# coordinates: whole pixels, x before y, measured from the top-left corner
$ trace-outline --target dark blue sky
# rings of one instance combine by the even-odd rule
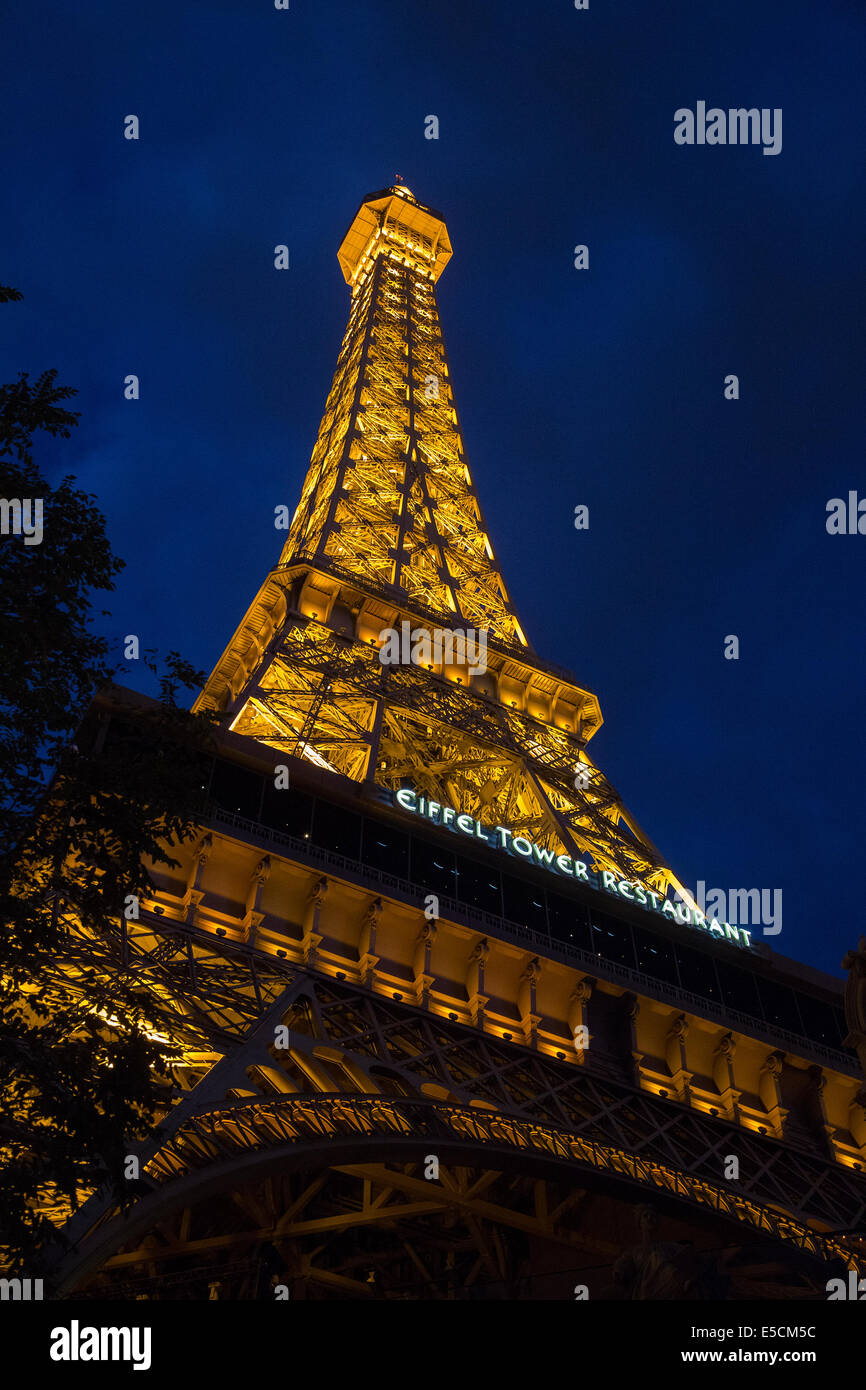
[[[287,13],[262,0],[154,0],[132,7],[89,0],[85,7],[22,7],[4,20],[2,281],[23,291],[25,303],[1,309],[0,380],[52,366],[79,392],[80,427],[71,441],[41,450],[52,478],[70,470],[100,499],[114,548],[129,564],[111,601],[113,631],[212,666],[281,549],[272,511],[282,501],[294,511],[334,367],[349,303],[335,251],[363,195],[402,176],[419,198],[445,214],[455,251],[438,292],[468,456],[503,570],[532,644],[598,694],[606,721],[589,750],[686,883],[784,889],[784,929],[769,945],[832,971],[862,931],[866,537],[827,535],[826,500],[866,488],[863,460],[863,82],[866,18],[860,2],[698,5],[692,0],[596,0],[582,13],[567,0],[293,1]],[[766,158],[759,147],[677,147],[673,111],[697,103],[783,108],[783,152]],[[291,271],[273,270],[274,244],[290,245]],[[141,376],[142,400],[123,401],[126,374]],[[739,374],[741,400],[723,400],[723,377]],[[590,245],[590,270],[573,269],[574,244]],[[740,636],[741,660],[723,660],[724,637]],[[140,116],[141,140],[122,138],[126,114]],[[590,506],[590,531],[573,530],[576,504]],[[424,140],[424,116],[439,116],[440,140]]]

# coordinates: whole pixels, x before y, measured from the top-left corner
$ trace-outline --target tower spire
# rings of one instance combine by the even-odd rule
[[[466,459],[433,287],[451,256],[451,246],[444,220],[400,187],[370,195],[363,201],[338,250],[339,263],[352,293],[349,320],[312,459],[281,561],[288,565],[300,557],[336,565],[362,579],[401,590],[410,603],[420,601],[449,622],[483,629],[506,642],[527,645],[498,568]]]

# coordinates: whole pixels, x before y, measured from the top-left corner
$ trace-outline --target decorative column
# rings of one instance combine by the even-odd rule
[[[435,982],[435,978],[431,972],[432,949],[438,933],[438,924],[434,921],[424,918],[420,927],[416,941],[413,965],[414,971],[414,987],[418,1004],[422,1007],[429,1009],[430,999],[430,992]]]
[[[359,969],[362,982],[366,985],[370,984],[376,967],[381,959],[376,953],[376,939],[378,923],[383,911],[383,903],[381,898],[377,897],[368,906],[365,912],[359,942]]]
[[[640,998],[635,994],[630,992],[624,996],[623,1002],[627,1016],[631,1055],[633,1062],[633,1075],[635,1083],[640,1087],[642,1083],[643,1073],[642,1063],[645,1055],[639,1047],[638,1022],[640,1014]]]
[[[808,1068],[808,1092],[810,1116],[818,1128],[823,1131],[826,1137],[830,1153],[835,1153],[835,1146],[834,1142],[838,1127],[828,1121],[824,1096],[827,1079],[820,1065],[814,1064]]]
[[[485,937],[476,944],[470,956],[466,979],[468,1006],[473,1026],[484,1029],[484,1011],[489,1000],[484,991],[484,978],[486,961],[490,952],[489,943]]]
[[[677,1100],[687,1105],[690,1101],[690,1092],[689,1085],[693,1074],[688,1070],[686,1048],[689,1026],[684,1014],[680,1014],[673,1021],[666,1038],[666,1059],[671,1075],[672,1086]]]
[[[866,1161],[866,1088],[862,1088],[853,1098],[849,1106],[848,1119],[848,1127],[855,1142],[861,1151],[865,1163]]]
[[[257,931],[265,915],[260,911],[261,896],[271,871],[271,859],[267,854],[258,863],[252,873],[245,906],[245,913],[241,924],[244,941],[254,946]]]
[[[736,1041],[730,1032],[721,1037],[714,1051],[713,1079],[719,1093],[719,1106],[720,1114],[733,1123],[739,1123],[739,1103],[740,1093],[735,1084],[734,1063],[736,1052]]]
[[[537,1049],[537,1030],[542,1018],[536,1011],[537,985],[541,967],[537,957],[533,957],[528,962],[520,978],[517,1000],[521,1024],[527,1045]]]
[[[586,1055],[591,1038],[588,1027],[588,1006],[596,979],[586,976],[578,981],[571,993],[569,1000],[568,1023],[574,1045],[579,1065],[586,1065]],[[580,1029],[585,1029],[585,1046],[579,1046],[575,1037]]]
[[[204,870],[212,851],[213,841],[212,834],[208,831],[200,841],[195,852],[182,904],[184,910],[184,922],[193,923],[197,909],[205,895],[200,886]]]
[[[759,1094],[768,1117],[768,1128],[775,1137],[782,1139],[784,1122],[787,1116],[787,1110],[782,1106],[781,1085],[782,1068],[785,1054],[779,1050],[769,1053],[759,1073]]]
[[[315,967],[318,948],[324,938],[319,930],[322,910],[326,899],[329,885],[327,877],[323,876],[314,884],[308,899],[304,915],[304,933],[301,944],[301,949],[305,963],[310,969]]]

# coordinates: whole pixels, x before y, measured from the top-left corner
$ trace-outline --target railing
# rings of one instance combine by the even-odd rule
[[[576,965],[586,972],[652,996],[778,1047],[780,1042],[795,1053],[859,1077],[859,1068],[851,1055],[776,1026],[629,967],[561,941],[526,926],[439,894],[440,914],[475,927],[568,964]],[[292,856],[313,866],[350,875],[393,896],[400,895],[409,903],[422,902],[427,890],[411,881],[377,869],[358,860],[321,848],[211,804],[206,814],[209,820],[240,832],[260,843],[264,840],[287,849]]]

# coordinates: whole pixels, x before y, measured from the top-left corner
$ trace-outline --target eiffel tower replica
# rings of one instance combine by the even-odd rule
[[[452,251],[443,218],[399,184],[365,197],[337,253],[351,296],[348,325],[310,464],[285,545],[197,702],[224,717],[211,775],[209,816],[176,871],[153,870],[157,890],[115,940],[94,947],[107,969],[133,967],[159,998],[166,1035],[180,1051],[172,1100],[151,1139],[139,1147],[140,1193],[125,1213],[99,1192],[69,1221],[59,1294],[71,1298],[258,1299],[824,1298],[829,1273],[866,1273],[866,1096],[838,981],[783,958],[738,927],[708,921],[585,750],[602,723],[597,697],[532,650],[495,557],[463,443],[434,289]],[[487,660],[470,662],[452,641],[396,663],[382,660],[387,633],[484,634]]]

